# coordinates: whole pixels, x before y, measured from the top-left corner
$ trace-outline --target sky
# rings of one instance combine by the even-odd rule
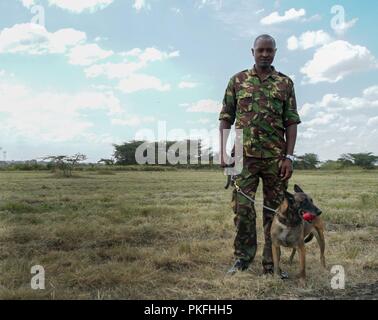
[[[343,153],[372,152],[378,155],[378,43],[376,39],[378,1],[325,1],[176,0],[0,0],[0,160],[29,160],[51,155],[84,153],[92,163],[102,158],[111,158],[114,151],[113,145],[139,138],[151,140],[192,138],[198,136],[217,147],[218,118],[225,89],[230,78],[240,71],[252,68],[254,63],[251,51],[253,41],[259,34],[268,33],[276,39],[278,49],[274,64],[277,70],[291,77],[294,82],[299,113],[302,121],[299,127],[295,154],[317,153],[321,160],[336,159]]]

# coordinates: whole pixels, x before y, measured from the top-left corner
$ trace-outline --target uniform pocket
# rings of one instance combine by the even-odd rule
[[[237,93],[237,104],[239,112],[248,112],[252,111],[252,105],[254,101],[254,98],[253,93],[249,93],[244,91]]]
[[[286,100],[286,91],[284,90],[276,90],[274,89],[270,91],[270,102],[272,110],[276,113],[280,115],[284,114],[283,113],[283,107]]]

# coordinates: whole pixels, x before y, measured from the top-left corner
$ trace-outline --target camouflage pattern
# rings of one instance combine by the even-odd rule
[[[233,76],[230,80],[224,96],[223,105],[219,119],[228,121],[238,129],[243,129],[244,149],[244,155],[248,157],[266,158],[283,156],[286,151],[286,146],[284,134],[285,128],[295,123],[300,123],[300,119],[297,111],[293,80],[285,75],[276,71],[272,66],[272,72],[265,80],[261,81],[254,68],[249,70],[245,70]]]
[[[280,180],[279,173],[281,160],[277,158],[271,158],[259,159],[250,157],[245,159],[244,166],[241,174],[236,177],[236,184],[250,197],[255,198],[255,194],[259,183],[259,178],[261,178],[263,183],[263,187],[264,205],[269,207],[275,209],[280,205],[284,198],[284,191],[287,190],[288,182]],[[237,232],[234,243],[234,254],[236,258],[252,262],[255,256],[257,248],[256,221],[256,211],[253,203],[235,190],[233,192],[232,207],[235,214],[234,221]],[[263,211],[263,223],[265,242],[262,262],[265,269],[272,269],[273,267],[270,230],[273,219],[274,213],[264,208]]]

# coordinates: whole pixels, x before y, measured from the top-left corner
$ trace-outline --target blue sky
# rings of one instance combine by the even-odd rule
[[[146,129],[158,139],[158,126],[164,122],[170,138],[186,138],[194,130],[202,130],[203,139],[212,134],[215,140],[221,103],[227,82],[233,74],[254,66],[250,50],[254,38],[260,33],[268,33],[276,38],[278,50],[274,66],[280,71],[292,77],[295,84],[298,106],[302,121],[297,141],[296,154],[317,153],[322,160],[335,159],[342,153],[371,151],[378,155],[378,84],[377,69],[378,43],[374,41],[377,24],[374,14],[378,8],[376,1],[330,1],[312,2],[306,1],[177,0],[0,0],[0,142],[1,152],[6,151],[8,160],[26,160],[53,154],[85,153],[91,161],[112,157],[113,144],[133,139]]]

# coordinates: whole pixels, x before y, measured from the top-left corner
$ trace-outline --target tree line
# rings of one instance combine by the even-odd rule
[[[318,169],[316,168],[325,169],[342,169],[354,167],[359,167],[365,169],[374,169],[378,161],[378,156],[375,156],[371,151],[366,153],[351,153],[343,154],[336,160],[329,160],[322,162],[319,159],[318,155],[314,153],[307,153],[303,155],[297,156],[294,162],[294,168],[297,169]]]
[[[306,153],[302,155],[295,155],[294,168],[299,169],[311,170],[312,169],[341,169],[353,167],[358,167],[366,169],[374,169],[378,161],[378,157],[371,152],[367,152],[365,153],[349,153],[343,154],[336,160],[332,160],[320,161],[318,155],[314,153]],[[126,142],[120,145],[114,144],[115,151],[112,159],[101,159],[102,162],[107,164],[128,165],[133,165],[137,164],[135,157],[136,149],[146,141],[135,141]],[[203,147],[201,139],[194,142],[198,144],[199,154],[199,163],[201,164],[203,158],[209,159],[209,164],[212,165],[217,154],[213,152],[211,148]],[[166,141],[166,153],[174,145],[178,143],[177,141]],[[155,151],[155,159],[158,159],[158,142],[151,142]],[[194,141],[189,140],[183,140],[188,145]],[[188,156],[188,164],[189,162],[189,154]]]
[[[208,168],[219,168],[219,165],[214,160],[219,156],[209,147],[204,146],[201,140],[165,141],[164,143],[158,142],[150,142],[133,140],[118,145],[113,143],[114,151],[112,158],[108,159],[102,158],[97,163],[80,163],[88,159],[86,155],[79,153],[73,156],[61,155],[42,157],[43,162],[39,162],[35,160],[13,163],[0,163],[0,170],[50,170],[67,177],[71,176],[73,170],[96,170],[104,166],[111,170],[135,170],[139,170],[140,168],[151,169],[162,169],[191,168],[195,169]],[[320,161],[318,155],[314,153],[306,153],[302,155],[295,155],[294,169],[305,170],[312,170],[316,169],[333,170],[353,168],[373,169],[377,167],[378,157],[371,152],[363,153],[349,153],[343,154],[336,160]],[[153,166],[142,166],[134,167],[139,164],[136,159],[136,154],[139,147],[143,145],[148,145],[143,152],[152,151],[153,164],[158,164],[159,152],[163,152],[165,157],[170,153],[179,160],[175,163],[168,162]],[[180,147],[187,150],[183,156],[179,154]],[[194,146],[196,150],[194,154],[189,151]]]

